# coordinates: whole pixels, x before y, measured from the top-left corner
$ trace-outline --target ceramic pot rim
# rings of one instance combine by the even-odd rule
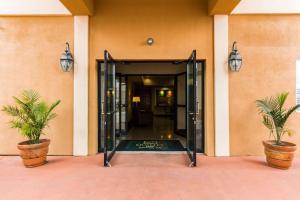
[[[28,140],[26,141],[25,141],[18,143],[18,149],[22,150],[35,149],[42,148],[48,146],[49,146],[50,142],[50,140],[48,139],[40,139],[40,141],[39,139],[40,143],[34,144],[28,144]]]
[[[277,145],[275,142],[275,140],[265,140],[267,141],[263,141],[263,145],[268,148],[280,151],[292,152],[296,150],[296,144],[284,141],[282,141],[282,145]]]

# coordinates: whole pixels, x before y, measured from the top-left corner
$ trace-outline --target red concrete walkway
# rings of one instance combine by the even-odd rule
[[[22,167],[19,157],[0,157],[0,200],[41,200],[45,199],[58,200],[195,200],[260,200],[264,199],[281,200],[300,200],[300,158],[296,159],[293,167],[287,171],[270,168],[266,166],[263,157],[243,157],[219,158],[199,156],[198,160],[199,166],[195,168],[188,168],[186,155],[136,154],[127,155],[122,153],[114,159],[112,168],[102,168],[102,155],[86,157],[49,157],[49,163],[41,167],[29,169]]]

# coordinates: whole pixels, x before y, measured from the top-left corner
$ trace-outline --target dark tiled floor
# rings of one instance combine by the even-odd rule
[[[174,122],[173,121],[170,117],[154,117],[152,126],[136,127],[131,128],[129,132],[127,137],[123,139],[134,140],[179,140],[185,148],[186,145],[185,142],[186,139],[178,135],[174,134],[173,127]]]

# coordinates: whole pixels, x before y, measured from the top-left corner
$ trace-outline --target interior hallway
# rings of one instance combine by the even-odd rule
[[[300,157],[296,158],[293,167],[287,171],[275,169],[267,167],[264,161],[264,157],[216,157],[198,156],[198,166],[194,168],[187,167],[188,160],[186,154],[116,154],[112,162],[113,167],[109,168],[103,167],[103,154],[86,157],[50,156],[48,164],[34,169],[24,168],[19,157],[0,157],[0,199],[7,200],[26,200],[30,199],[53,200],[92,200],[96,199],[107,200],[151,200],[155,199],[164,200],[197,200],[201,199],[218,200],[261,200],[265,199],[280,200],[298,200],[300,184]]]

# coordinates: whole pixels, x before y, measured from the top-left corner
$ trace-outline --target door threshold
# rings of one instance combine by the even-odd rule
[[[186,154],[186,151],[117,151],[118,154]]]

